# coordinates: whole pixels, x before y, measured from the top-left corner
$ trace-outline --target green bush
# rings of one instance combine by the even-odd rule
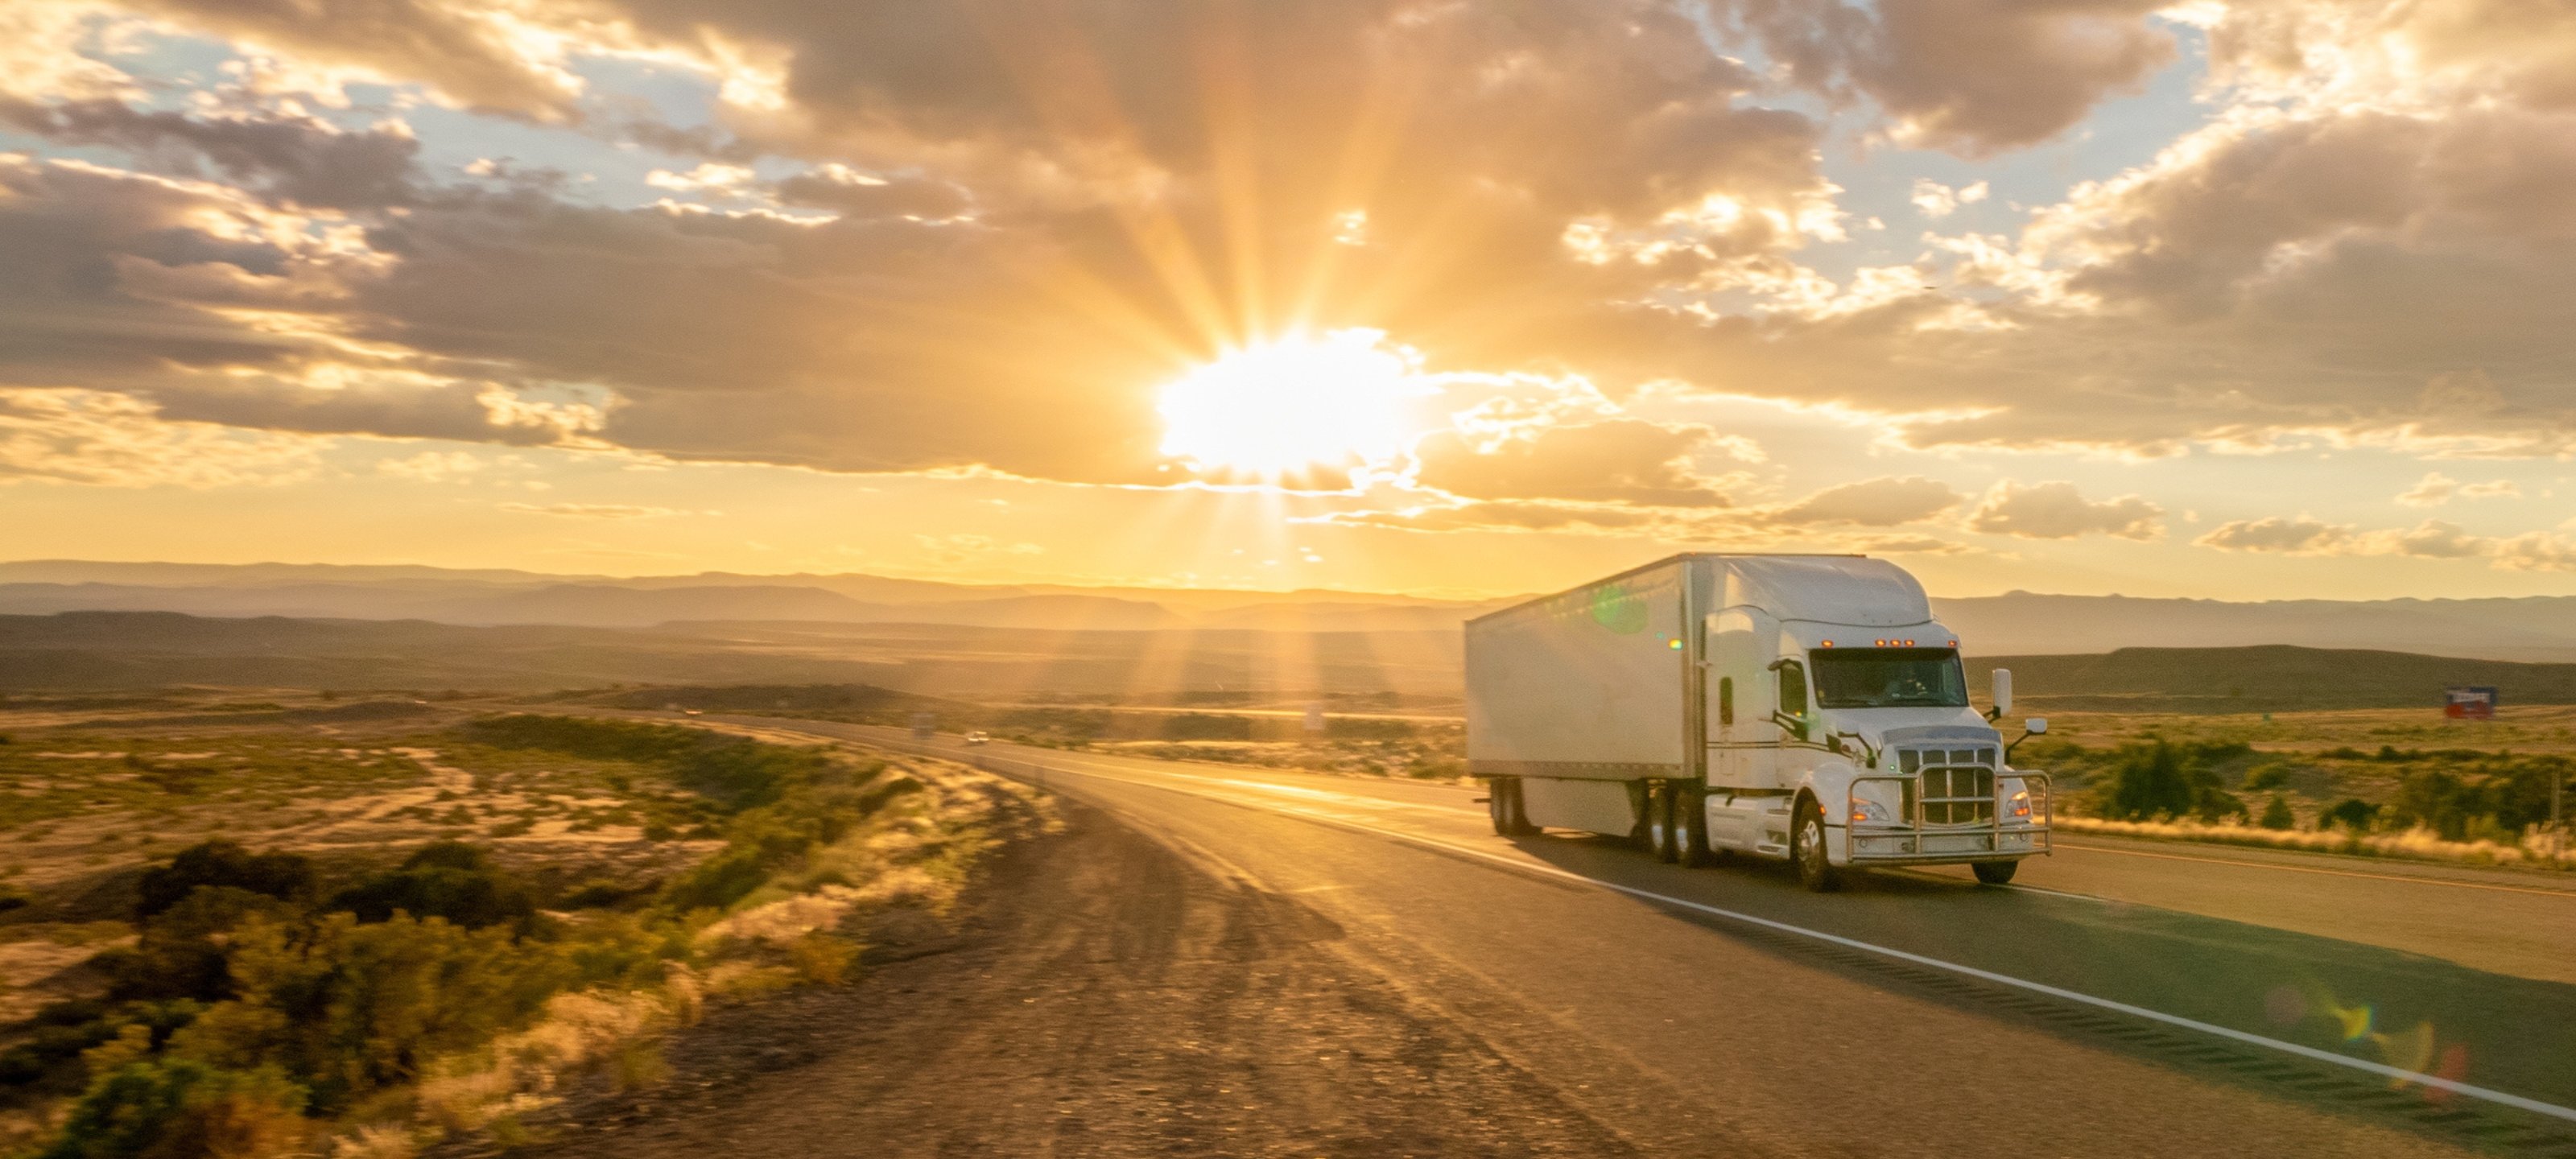
[[[2277,761],[2270,761],[2263,764],[2250,771],[2244,783],[2244,788],[2249,791],[2259,791],[2279,789],[2288,783],[2290,770],[2287,765]]]
[[[281,899],[300,899],[312,895],[317,877],[309,858],[288,852],[252,853],[236,842],[218,837],[180,851],[169,864],[146,872],[138,885],[137,920],[144,920],[172,907],[201,886],[227,887]]]
[[[241,997],[211,1007],[170,1040],[172,1054],[235,1070],[272,1064],[312,1092],[316,1108],[328,1114],[367,1092],[414,1080],[429,1059],[477,1046],[497,1034],[526,1025],[574,973],[552,945],[516,941],[503,929],[469,930],[444,921],[397,915],[381,923],[361,923],[350,913],[328,915],[300,934],[281,925],[253,920],[235,932],[230,969]]]
[[[229,1071],[184,1058],[131,1061],[100,1076],[75,1106],[59,1137],[39,1155],[44,1159],[246,1159],[289,1153],[310,1131],[303,1114],[306,1093],[272,1067]]]
[[[2320,816],[2320,823],[2337,825],[2356,833],[2368,832],[2380,814],[2380,806],[2355,798],[2347,798],[2324,811]]]
[[[110,980],[109,998],[117,1001],[183,999],[213,1002],[234,996],[224,941],[233,929],[254,918],[275,921],[289,921],[300,912],[293,903],[243,889],[225,886],[199,886],[182,901],[146,921],[135,946],[108,950],[91,960]]]
[[[2169,743],[2159,738],[2150,746],[2128,746],[2119,765],[2114,769],[2101,814],[2115,820],[2140,820],[2184,815],[2191,811],[2193,803],[2192,787],[2184,772],[2180,753]]]
[[[2286,798],[2277,792],[2270,797],[2265,809],[2258,822],[2261,828],[2272,830],[2289,830],[2295,826],[2295,817]]]
[[[524,934],[536,919],[536,905],[526,884],[490,863],[483,849],[453,840],[434,842],[413,853],[396,869],[371,876],[335,894],[324,908],[351,912],[364,922],[382,922],[401,911],[417,918],[439,917],[454,925],[475,929],[506,924]]]
[[[2242,800],[2224,790],[2218,765],[2250,756],[2251,748],[2242,742],[2174,744],[2160,737],[2149,742],[2123,746],[2112,754],[2113,763],[2107,783],[2095,793],[2094,808],[2099,815],[2114,820],[2148,820],[2192,817],[2212,823],[2249,816]]]

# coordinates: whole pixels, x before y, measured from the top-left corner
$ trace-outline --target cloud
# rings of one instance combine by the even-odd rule
[[[2097,502],[2084,499],[2074,483],[2060,481],[2025,485],[2005,480],[1995,485],[1967,517],[1967,526],[1973,531],[2039,539],[2070,539],[2093,533],[2143,541],[2158,538],[2163,534],[2163,507],[2135,495]]]
[[[1955,211],[1960,205],[1984,200],[1989,194],[1988,182],[1982,180],[1957,189],[1926,178],[1918,178],[1913,183],[1910,201],[1927,218],[1942,218]]]
[[[2194,545],[2224,550],[2308,554],[2328,552],[2352,541],[2354,533],[2350,525],[2331,525],[2303,515],[2295,518],[2271,517],[2227,522],[2193,540]]]
[[[964,190],[947,182],[910,176],[881,177],[829,162],[812,171],[782,180],[774,188],[775,197],[786,204],[830,210],[858,218],[900,216],[937,219],[954,217],[966,211],[971,203]]]
[[[395,128],[348,132],[312,116],[202,115],[136,110],[120,100],[94,99],[43,104],[0,98],[0,123],[65,145],[108,146],[147,155],[187,154],[200,159],[217,174],[253,186],[288,204],[345,209],[403,204],[413,199],[418,142],[406,131]]]
[[[2429,473],[2413,487],[2395,497],[2395,501],[2408,506],[2427,507],[2442,505],[2455,497],[2468,499],[2508,497],[2520,497],[2521,491],[2517,484],[2507,479],[2497,479],[2482,483],[2464,484],[2437,471]]]
[[[546,5],[486,5],[445,0],[335,0],[323,5],[290,0],[122,0],[132,10],[358,78],[421,82],[459,105],[552,121],[572,120],[583,82],[568,66],[569,51],[582,40],[568,34],[579,28],[577,6],[563,5],[550,15]],[[611,30],[592,23],[591,35]],[[549,29],[548,14],[562,22]]]
[[[2496,567],[2525,570],[2560,570],[2576,559],[2569,542],[2549,532],[2536,532],[2506,539],[2475,535],[2456,524],[2429,519],[2412,528],[2362,531],[2350,525],[2328,524],[2302,516],[2290,520],[2277,517],[2227,523],[2195,540],[2195,545],[2225,550],[2272,552],[2293,555],[2388,556],[2444,560],[2490,558]]]
[[[1729,502],[1714,480],[1696,473],[1690,461],[1695,454],[1711,448],[1715,433],[1703,426],[1665,426],[1632,418],[1576,425],[1542,425],[1484,444],[1462,430],[1443,430],[1424,437],[1413,450],[1418,466],[1413,478],[1422,486],[1457,496],[1482,499],[1559,499],[1674,507],[1723,507]]]
[[[311,478],[321,470],[314,439],[226,429],[212,424],[165,421],[143,402],[113,393],[66,388],[58,389],[0,389],[0,484],[35,481],[124,488],[171,486],[195,489],[291,483]]]
[[[1875,416],[1903,447],[2047,449],[2124,457],[2361,444],[2423,455],[2556,455],[2576,446],[2575,374],[2576,116],[2563,26],[2541,6],[2482,0],[2404,8],[2281,0],[2179,8],[2133,0],[1730,0],[1697,16],[1646,0],[1543,0],[1510,10],[1378,0],[1228,7],[1172,1],[811,6],[672,0],[129,1],[124,10],[236,42],[248,73],[189,115],[155,109],[110,66],[51,65],[18,117],[67,147],[124,152],[172,180],[0,161],[0,264],[34,272],[0,288],[0,383],[97,385],[188,415],[252,426],[622,446],[652,454],[865,471],[980,471],[1094,483],[1161,483],[1155,385],[1288,326],[1381,328],[1443,369],[1585,377],[1616,399],[1642,386],[1789,399]],[[2018,233],[1937,238],[1926,260],[1841,273],[1803,254],[1846,228],[1819,161],[1827,108],[1888,139],[1978,156],[2054,138],[2173,59],[2170,21],[2208,25],[2210,117],[2140,166],[2078,187]],[[266,69],[322,98],[353,77],[419,83],[436,98],[660,152],[639,166],[727,206],[632,207],[534,178],[435,186],[400,129],[347,130],[285,106]],[[576,65],[608,56],[697,71],[722,93],[707,124],[662,124],[644,104],[586,90]],[[1587,492],[1669,503],[1725,490],[1658,460]],[[1538,465],[1447,456],[1494,500],[1539,501]],[[85,26],[35,4],[8,15],[61,59]],[[1981,187],[1927,183],[1925,213],[1949,213]]]
[[[1732,24],[1756,34],[1793,79],[1830,94],[1851,86],[1875,99],[1892,122],[1889,133],[1900,142],[1980,156],[2044,141],[2066,131],[2107,96],[2134,91],[2175,56],[2174,38],[2146,18],[2163,5],[2151,0],[2058,0],[2046,4],[2012,0],[1883,0],[1869,7],[1828,0],[1737,0],[1712,6]]]
[[[377,474],[427,483],[462,482],[485,467],[483,460],[468,452],[456,451],[423,451],[409,457],[379,459],[374,468]]]
[[[540,505],[517,502],[508,502],[497,505],[504,512],[582,519],[620,520],[658,518],[688,515],[713,515],[721,513],[710,511],[692,511],[654,506],[614,504],[568,503]]]
[[[1920,477],[1886,477],[1829,487],[1763,516],[1767,522],[1792,525],[1843,524],[1871,527],[1887,527],[1923,521],[1957,506],[1965,497],[1948,484]]]

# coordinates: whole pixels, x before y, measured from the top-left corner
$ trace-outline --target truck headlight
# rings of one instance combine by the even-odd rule
[[[2024,787],[2014,792],[2008,800],[2008,814],[2015,819],[2026,820],[2032,816],[2032,800],[2028,788]]]
[[[1856,799],[1851,802],[1849,821],[1854,824],[1890,824],[1894,821],[1887,809],[1876,801]]]

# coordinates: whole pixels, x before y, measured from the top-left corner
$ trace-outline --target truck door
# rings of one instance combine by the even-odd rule
[[[1751,779],[1754,761],[1748,745],[1768,741],[1772,730],[1763,724],[1767,716],[1767,697],[1759,687],[1765,678],[1754,617],[1738,608],[1705,617],[1704,655],[1710,658],[1704,688],[1709,746],[1709,781],[1712,786],[1746,787],[1761,783]]]

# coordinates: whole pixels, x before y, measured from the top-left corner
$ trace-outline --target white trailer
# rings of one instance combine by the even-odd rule
[[[1808,889],[1836,889],[1845,870],[1876,865],[1969,863],[1984,883],[2009,882],[2020,858],[2049,851],[2049,779],[2008,765],[2009,747],[1990,722],[2010,710],[2010,673],[1995,671],[1992,710],[1982,717],[1970,707],[1956,634],[1935,620],[1921,586],[1900,567],[1864,556],[1684,554],[1478,618],[1465,625],[1469,772],[1487,781],[1496,833],[1520,837],[1550,826],[1637,840],[1668,861],[1700,865],[1725,852],[1793,861]],[[2045,731],[2045,720],[2029,721],[2023,736]]]

